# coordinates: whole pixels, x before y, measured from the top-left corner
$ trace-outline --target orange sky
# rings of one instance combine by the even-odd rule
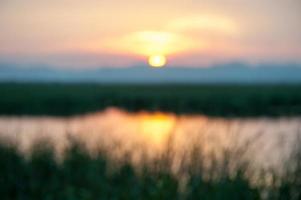
[[[201,66],[205,64],[236,61],[257,62],[301,62],[301,39],[300,12],[301,4],[300,0],[255,0],[251,1],[243,0],[171,0],[161,1],[157,0],[149,1],[127,0],[122,1],[74,0],[1,0],[0,5],[0,62],[8,62],[46,64],[60,66],[82,67],[105,66],[129,66],[138,65],[146,62],[149,56],[160,54],[167,57],[169,66]]]

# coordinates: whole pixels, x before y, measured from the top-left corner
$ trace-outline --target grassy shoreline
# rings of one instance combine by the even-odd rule
[[[18,199],[22,200],[27,199],[53,199],[57,200],[62,199],[78,200],[93,199],[181,199],[185,200],[200,199],[212,199],[218,200],[225,199],[238,200],[242,199],[251,200],[263,199],[272,200],[289,199],[296,200],[301,198],[300,185],[300,159],[300,146],[292,154],[292,158],[287,165],[285,176],[280,176],[271,171],[263,171],[255,177],[257,184],[251,183],[252,176],[249,170],[249,164],[237,153],[230,151],[225,151],[222,158],[218,160],[212,155],[212,165],[208,168],[201,151],[197,147],[184,157],[189,160],[188,165],[182,163],[178,172],[185,176],[184,183],[172,169],[172,163],[176,161],[168,151],[157,159],[150,161],[145,157],[139,168],[131,163],[131,154],[127,154],[120,160],[114,160],[106,150],[101,150],[96,154],[91,155],[78,143],[74,143],[65,151],[63,160],[57,161],[52,147],[43,142],[35,144],[30,155],[25,156],[20,153],[15,146],[0,144],[0,185],[1,199],[6,200]]]
[[[301,85],[181,85],[177,84],[173,85],[168,84],[164,85],[108,85],[88,84],[24,83],[0,83],[0,115],[40,115],[67,116],[97,111],[102,110],[110,106],[114,106],[131,111],[145,110],[150,111],[157,111],[155,110],[185,114],[202,114],[210,116],[236,117],[253,116],[294,116],[301,115]]]

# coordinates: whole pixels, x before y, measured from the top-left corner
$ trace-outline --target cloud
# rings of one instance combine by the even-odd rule
[[[173,21],[168,24],[168,28],[174,31],[181,32],[199,31],[212,32],[217,32],[223,34],[236,34],[238,30],[237,24],[231,19],[224,16],[206,15],[197,15],[199,16],[195,16],[180,18]]]
[[[130,60],[136,61],[136,57],[157,53],[181,56],[187,64],[191,63],[190,55],[198,55],[193,62],[198,63],[202,62],[206,59],[213,61],[222,57],[226,59],[242,59],[259,61],[264,60],[284,60],[301,61],[301,32],[300,21],[301,15],[300,8],[301,0],[216,0],[212,1],[206,0],[190,0],[186,1],[174,0],[161,1],[157,0],[151,1],[128,0],[120,1],[114,0],[106,1],[89,0],[85,1],[77,0],[46,0],[42,1],[32,0],[21,1],[17,0],[0,0],[0,59],[10,59],[22,62],[27,59],[33,62],[54,62],[55,57],[63,63],[67,62],[71,65],[73,59],[74,65],[78,65],[78,60],[70,58],[67,54],[84,54],[83,62],[92,63],[96,62],[115,65],[120,58],[119,64],[126,63]],[[97,56],[89,61],[88,54],[99,55],[97,61]],[[114,57],[109,55],[123,55]],[[67,56],[63,60],[61,56]],[[201,55],[211,55],[206,57]]]

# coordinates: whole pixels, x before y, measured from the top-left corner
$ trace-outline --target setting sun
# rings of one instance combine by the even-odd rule
[[[150,55],[148,62],[151,67],[155,67],[157,68],[164,67],[166,63],[166,57],[162,55],[152,55],[151,57]]]

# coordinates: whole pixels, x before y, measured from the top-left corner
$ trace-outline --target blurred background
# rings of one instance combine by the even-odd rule
[[[0,5],[0,185],[1,199],[48,199],[208,199],[300,199],[301,175],[301,38],[300,15],[301,4],[299,0],[276,1],[266,0],[241,1],[237,0],[141,1],[53,0],[35,1],[1,0]]]

